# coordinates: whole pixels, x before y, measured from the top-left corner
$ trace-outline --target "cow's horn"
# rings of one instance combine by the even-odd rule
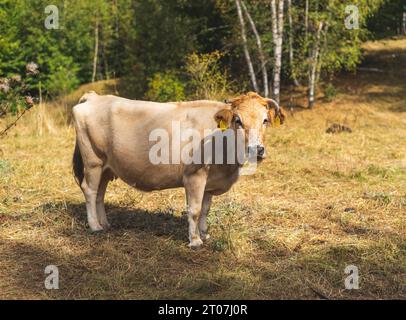
[[[279,114],[280,110],[280,106],[279,106],[278,102],[273,99],[268,98],[267,101],[269,106],[270,102],[271,103],[273,104],[275,108],[276,114]]]

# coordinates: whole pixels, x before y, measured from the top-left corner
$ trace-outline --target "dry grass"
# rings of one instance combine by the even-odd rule
[[[74,140],[73,127],[61,124],[57,114],[51,130],[45,130],[41,136],[35,126],[35,112],[0,142],[0,298],[58,299],[71,298],[80,299],[213,298],[246,299],[319,298],[319,294],[332,299],[406,298],[406,76],[406,39],[366,45],[366,65],[386,68],[385,73],[365,72],[341,77],[337,84],[340,93],[332,103],[319,104],[313,111],[295,110],[284,127],[268,130],[269,159],[260,166],[256,175],[242,178],[228,194],[216,198],[210,217],[212,239],[200,251],[192,251],[186,247],[186,222],[182,215],[184,200],[182,190],[142,193],[132,189],[121,182],[112,182],[107,195],[108,213],[114,229],[106,233],[92,235],[87,228],[82,194],[72,179],[70,163]],[[44,267],[49,264],[58,265],[60,270],[60,290],[49,291],[44,289]],[[360,273],[360,290],[344,290],[344,267],[351,264],[358,266]],[[327,135],[324,131],[333,122],[343,123],[354,129],[352,134]],[[388,62],[388,51],[395,55],[394,61]]]

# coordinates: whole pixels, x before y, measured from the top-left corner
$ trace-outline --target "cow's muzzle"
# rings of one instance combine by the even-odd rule
[[[249,158],[257,158],[258,162],[259,161],[263,160],[266,156],[266,154],[265,147],[262,145],[256,145],[252,146],[248,146],[248,154]]]

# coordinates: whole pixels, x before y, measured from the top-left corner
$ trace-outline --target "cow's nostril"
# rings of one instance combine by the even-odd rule
[[[257,146],[257,155],[261,157],[263,157],[265,153],[265,148],[262,146]]]

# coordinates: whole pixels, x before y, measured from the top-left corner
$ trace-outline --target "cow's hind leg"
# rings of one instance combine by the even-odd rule
[[[113,175],[109,169],[108,169],[103,172],[99,186],[96,201],[96,206],[98,218],[98,220],[101,226],[105,229],[111,228],[110,227],[110,225],[107,219],[104,202],[105,193],[109,182],[113,177]]]
[[[92,166],[85,169],[85,176],[81,186],[83,192],[86,200],[86,206],[88,223],[91,230],[95,232],[103,230],[103,228],[99,222],[97,212],[97,208],[96,201],[102,174],[102,166]]]
[[[199,221],[199,228],[201,239],[204,240],[208,239],[210,237],[208,233],[207,232],[208,228],[207,223],[207,217],[212,201],[212,195],[206,192],[205,191],[202,203],[201,213]]]

